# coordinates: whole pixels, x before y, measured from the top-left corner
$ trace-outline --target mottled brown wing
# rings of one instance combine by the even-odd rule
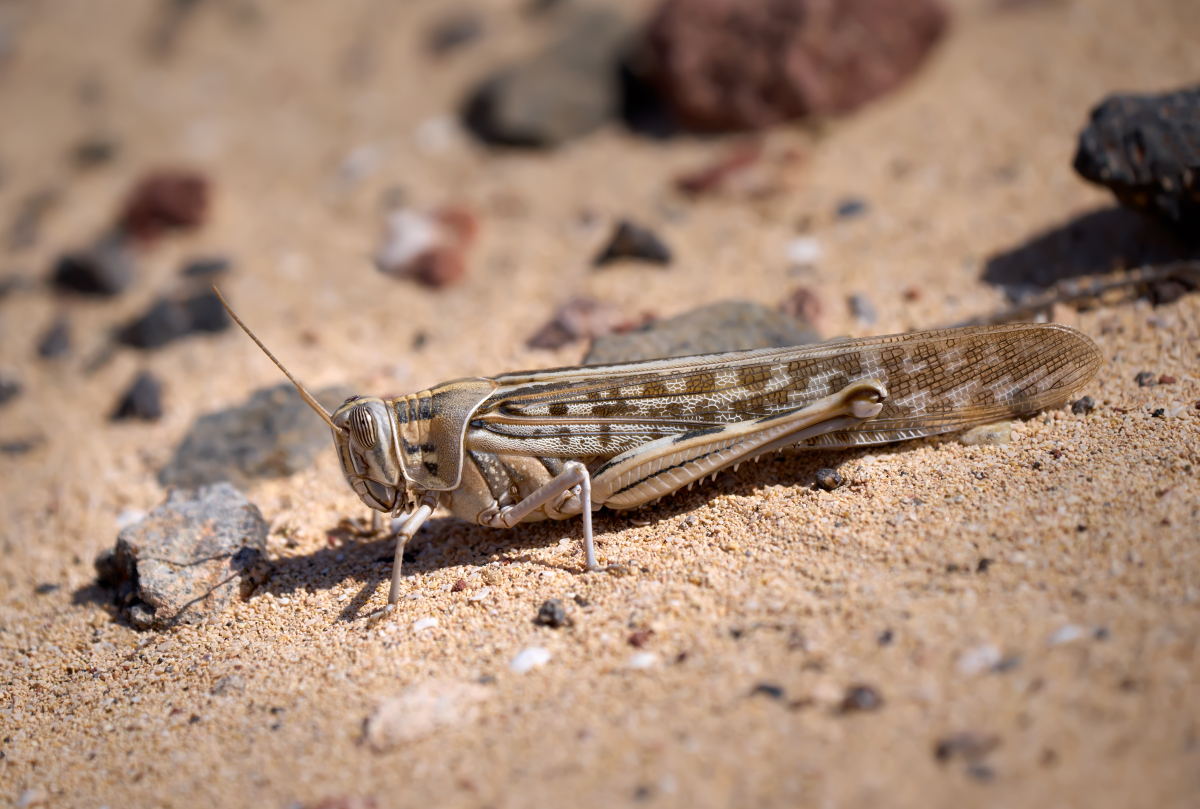
[[[862,379],[878,379],[889,393],[879,416],[855,429],[824,435],[807,443],[830,447],[882,443],[936,434],[1039,409],[1065,401],[1093,378],[1101,363],[1100,352],[1088,337],[1073,329],[1053,324],[1020,324],[945,330],[837,341],[810,346],[708,355],[676,359],[506,374],[496,378],[500,388],[477,409],[470,426],[505,439],[520,439],[533,454],[580,457],[615,454],[654,438],[796,410]]]

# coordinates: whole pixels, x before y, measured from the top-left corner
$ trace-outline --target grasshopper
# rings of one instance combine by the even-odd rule
[[[330,429],[347,482],[370,509],[406,518],[398,530],[388,610],[399,600],[403,548],[439,505],[468,522],[508,529],[521,522],[582,516],[586,568],[596,569],[591,512],[605,506],[622,511],[649,503],[764,453],[794,445],[809,448],[842,448],[893,442],[944,433],[1061,404],[1091,381],[1103,361],[1099,349],[1084,333],[1058,324],[1024,324],[950,329],[835,341],[817,344],[595,366],[571,367],[459,379],[390,400],[354,395],[330,415],[225,304],[231,316],[278,367]]]

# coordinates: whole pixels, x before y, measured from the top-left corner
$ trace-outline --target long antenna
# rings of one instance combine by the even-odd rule
[[[315,399],[288,371],[233,311],[215,285],[213,289],[225,309],[232,318],[287,377],[292,383],[306,403],[334,430],[339,429],[328,412]]]

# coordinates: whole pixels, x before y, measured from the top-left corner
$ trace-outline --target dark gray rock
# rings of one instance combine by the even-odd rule
[[[113,162],[120,148],[119,142],[112,138],[102,135],[92,135],[77,143],[72,151],[72,160],[78,168],[85,169],[95,168]]]
[[[485,142],[503,145],[533,147],[553,147],[586,134],[615,118],[620,109],[620,62],[630,38],[630,31],[623,19],[610,9],[599,7],[563,9],[562,33],[557,41],[546,50],[527,61],[504,68],[485,79],[468,100],[463,115],[466,126]]]
[[[176,451],[174,458],[158,475],[159,482],[165,486],[194,486],[226,480],[243,487],[253,478],[287,476],[309,466],[319,452],[331,445],[328,427],[313,413],[288,383],[259,391],[244,405],[199,417]],[[343,386],[316,391],[315,397],[328,409],[333,410],[353,393]]]
[[[231,321],[215,293],[205,292],[192,297],[180,299],[160,299],[144,314],[118,331],[117,340],[123,344],[144,349],[160,348],[170,342],[190,334],[218,332],[230,327]]]
[[[14,399],[21,393],[22,387],[19,381],[6,377],[0,377],[0,407]]]
[[[473,12],[458,12],[437,21],[429,31],[427,42],[428,50],[435,55],[443,56],[467,46],[481,37],[485,30],[483,20],[479,15]]]
[[[584,364],[604,364],[658,358],[680,357],[700,354],[819,343],[819,336],[804,322],[759,304],[726,300],[667,320],[655,322],[641,329],[625,333],[607,335],[596,340],[584,360]]]
[[[184,277],[206,279],[227,273],[231,267],[232,263],[228,258],[221,256],[207,256],[190,259],[182,268],[181,273]]]
[[[836,470],[829,468],[822,468],[817,471],[815,478],[818,485],[823,489],[828,491],[832,491],[841,487],[845,482],[844,478]]]
[[[558,628],[565,626],[568,622],[565,606],[560,599],[548,599],[540,607],[533,623],[543,626]]]
[[[13,251],[20,251],[36,245],[39,239],[42,223],[47,216],[58,204],[62,196],[57,188],[44,188],[33,193],[22,201],[9,233],[9,248]]]
[[[52,275],[52,282],[61,290],[100,296],[113,296],[124,292],[132,282],[136,273],[134,260],[121,235],[110,234],[101,239],[89,249],[67,254],[59,258]]]
[[[864,325],[873,325],[877,320],[877,313],[871,301],[864,295],[855,293],[848,297],[848,305],[852,315]]]
[[[257,507],[230,485],[224,483],[195,490],[175,490],[142,521],[120,531],[115,548],[99,554],[95,563],[99,583],[116,591],[117,602],[125,618],[139,628],[161,628],[180,623],[197,623],[228,608],[235,598],[246,598],[269,577],[272,568],[265,555],[268,526]]]
[[[1153,214],[1179,228],[1193,238],[1200,238],[1200,86],[1160,95],[1113,95],[1093,109],[1088,126],[1081,132],[1074,162],[1074,169],[1086,179],[1109,188],[1124,205]]]
[[[671,253],[668,247],[653,231],[625,220],[620,220],[609,242],[593,261],[593,266],[600,267],[619,260],[626,259],[664,265],[670,264]]]
[[[51,359],[63,356],[70,350],[71,338],[69,323],[65,318],[58,318],[44,333],[37,346],[37,354],[44,359]]]
[[[134,419],[152,421],[161,417],[163,412],[161,383],[149,373],[143,371],[135,380],[128,390],[124,393],[112,415],[112,420]]]

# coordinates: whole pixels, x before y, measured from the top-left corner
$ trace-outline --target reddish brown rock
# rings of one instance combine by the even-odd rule
[[[647,39],[654,80],[683,124],[700,130],[727,131],[757,129],[804,115],[845,113],[896,87],[919,67],[948,24],[948,13],[934,0],[665,0],[650,24]]]
[[[153,241],[169,230],[201,227],[207,217],[209,204],[209,182],[202,174],[185,171],[159,171],[146,176],[133,190],[120,219],[120,225],[124,232],[142,241]]]

